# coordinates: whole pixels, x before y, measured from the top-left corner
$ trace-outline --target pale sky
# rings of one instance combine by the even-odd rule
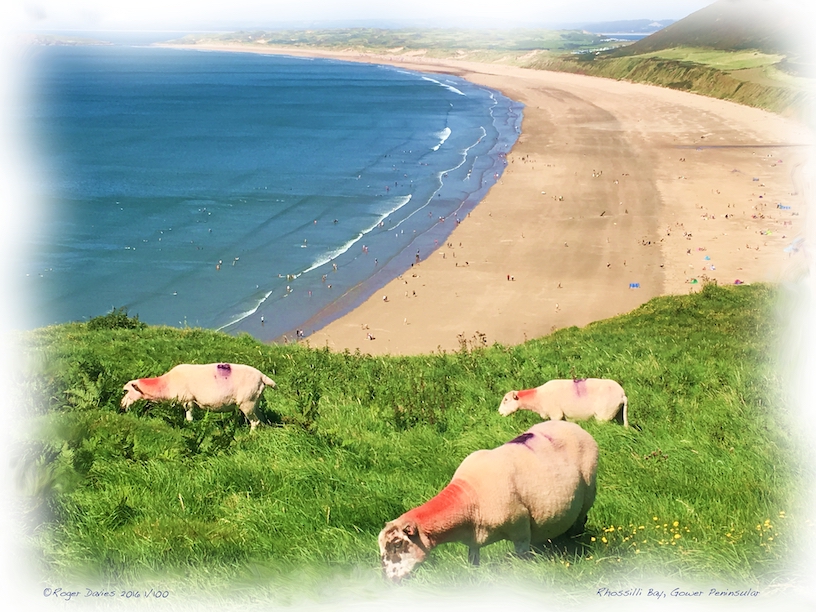
[[[262,27],[313,22],[379,20],[423,22],[427,25],[539,26],[562,23],[603,21],[625,19],[679,19],[710,4],[713,0],[592,0],[580,2],[573,0],[244,0],[201,0],[197,2],[190,0],[10,0],[10,16],[17,29],[183,29],[224,29]]]

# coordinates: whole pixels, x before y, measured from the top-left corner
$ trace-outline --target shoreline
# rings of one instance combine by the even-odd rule
[[[525,105],[520,137],[508,155],[504,174],[440,248],[354,309],[335,319],[302,341],[312,346],[377,354],[414,354],[494,343],[515,344],[573,325],[579,326],[630,311],[655,296],[691,292],[710,279],[722,284],[789,281],[802,273],[806,264],[798,240],[804,236],[806,202],[799,173],[813,142],[801,124],[758,109],[670,89],[579,75],[420,57],[405,58],[323,50],[248,48],[244,45],[166,45],[202,50],[268,53],[387,64],[422,72],[449,73],[498,91]]]

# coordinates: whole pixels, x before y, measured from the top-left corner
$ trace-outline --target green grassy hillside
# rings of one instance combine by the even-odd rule
[[[684,55],[685,49],[676,49],[666,53],[627,57],[602,57],[586,56],[578,57],[544,58],[533,62],[530,67],[603,77],[662,86],[731,101],[785,115],[802,116],[806,113],[813,97],[806,79],[792,77],[778,71],[771,73],[767,71],[758,72],[751,68],[728,71],[700,62],[667,58],[662,55]],[[721,52],[716,54],[720,63],[726,63],[731,60]],[[772,70],[772,64],[762,64]]]
[[[638,55],[655,51],[680,47],[702,47],[724,51],[755,50],[770,54],[799,54],[799,41],[794,35],[798,27],[797,19],[803,18],[802,9],[798,10],[795,3],[770,0],[718,0],[711,4],[626,47],[616,51],[616,55]]]
[[[802,16],[792,3],[782,3],[765,0],[719,0],[712,4],[632,44],[605,51],[553,58],[539,57],[533,61],[531,67],[558,70],[663,86],[736,102],[782,114],[804,117],[812,103],[813,62],[805,53],[806,49],[799,25]]]
[[[413,585],[535,584],[577,593],[658,573],[686,581],[762,587],[784,572],[795,548],[801,456],[790,434],[790,419],[773,362],[775,292],[765,285],[719,288],[711,284],[695,295],[657,298],[629,314],[512,347],[496,346],[414,357],[373,357],[298,346],[264,345],[247,336],[233,337],[212,331],[144,326],[118,312],[85,324],[68,324],[36,330],[23,338],[27,375],[19,382],[27,400],[21,409],[35,425],[15,467],[27,509],[26,533],[42,575],[119,585],[150,576],[177,593],[230,589],[284,603],[303,596],[320,598],[327,584],[340,579],[351,591],[382,588],[376,537],[385,522],[438,493],[468,452],[501,445],[539,419],[527,410],[503,419],[496,410],[506,390],[532,387],[554,377],[607,377],[620,381],[629,396],[631,429],[612,423],[584,423],[600,445],[599,492],[583,537],[524,561],[511,556],[508,542],[484,548],[480,568],[468,567],[463,545],[440,546],[416,572]],[[178,405],[136,405],[130,413],[118,412],[122,386],[129,379],[160,374],[179,362],[231,361],[254,365],[276,379],[278,390],[265,391],[264,409],[269,424],[252,433],[240,416],[198,412],[189,424]]]
[[[530,28],[482,30],[451,28],[397,29],[371,28],[336,28],[338,29],[241,31],[221,34],[199,34],[189,35],[176,42],[183,43],[212,44],[221,43],[303,47],[318,47],[328,49],[348,49],[398,53],[407,51],[428,50],[452,51],[495,50],[506,52],[540,50],[560,51],[599,46],[603,36],[579,30],[551,30]]]

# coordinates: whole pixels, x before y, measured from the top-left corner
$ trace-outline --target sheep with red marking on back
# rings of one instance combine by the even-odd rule
[[[536,412],[545,419],[559,420],[563,419],[580,421],[594,418],[600,421],[618,420],[628,428],[628,400],[624,391],[620,384],[611,379],[586,378],[584,379],[554,379],[536,388],[518,391],[509,391],[503,398],[499,408],[500,415],[506,416],[521,408]]]
[[[479,450],[467,456],[455,472],[450,483],[434,498],[387,523],[378,538],[383,570],[388,580],[399,581],[426,558],[432,548],[446,542],[462,542],[468,546],[470,562],[478,566],[480,548],[500,540],[512,540],[517,554],[528,554],[531,544],[542,544],[561,535],[581,532],[595,498],[598,447],[591,435],[575,424],[562,421],[549,421],[534,426],[508,443],[491,450]]]
[[[260,421],[255,410],[265,387],[277,387],[273,380],[255,368],[244,364],[215,363],[206,365],[190,364],[179,364],[160,377],[130,380],[123,388],[125,394],[121,401],[121,406],[125,411],[138,400],[161,401],[176,401],[185,407],[187,420],[192,422],[192,409],[195,404],[203,409],[219,412],[233,410],[237,407],[248,419],[253,431]]]

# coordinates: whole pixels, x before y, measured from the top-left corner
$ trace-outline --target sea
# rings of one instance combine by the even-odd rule
[[[391,66],[262,54],[168,48],[144,44],[36,46],[27,52],[28,96],[18,112],[35,158],[36,195],[47,212],[25,237],[25,261],[16,271],[26,297],[29,327],[89,319],[122,307],[148,324],[217,329],[234,334],[245,332],[265,342],[306,336],[378,292],[386,283],[432,255],[503,174],[507,154],[520,133],[522,105],[492,90],[453,76],[414,72]]]

